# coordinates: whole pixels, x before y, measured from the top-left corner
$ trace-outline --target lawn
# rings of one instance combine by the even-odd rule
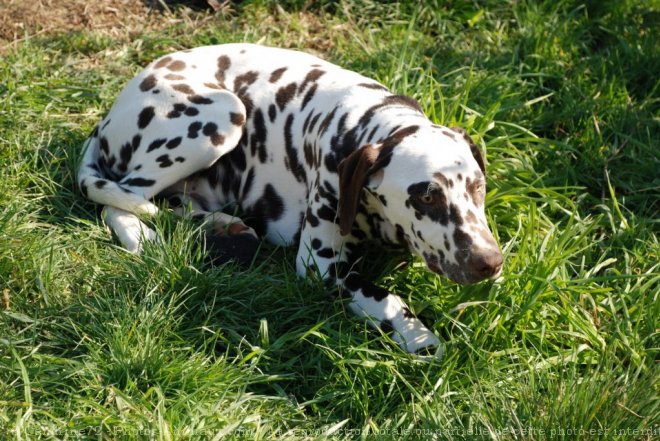
[[[0,34],[0,402],[0,439],[191,439],[464,439],[468,440],[657,439],[660,435],[660,264],[658,236],[660,201],[660,4],[656,1],[434,1],[414,2],[258,0],[223,6],[216,11],[172,7],[171,11],[107,10],[108,24],[79,25],[67,15]],[[305,50],[379,80],[396,92],[416,97],[433,122],[464,127],[488,155],[488,220],[505,254],[504,273],[499,280],[463,287],[427,272],[420,261],[375,250],[362,266],[379,284],[399,293],[444,342],[444,359],[428,362],[402,352],[397,345],[356,318],[319,283],[296,278],[293,250],[263,245],[252,267],[207,264],[198,226],[163,212],[153,223],[166,240],[137,257],[123,251],[102,224],[96,206],[82,197],[74,182],[83,140],[105,113],[125,83],[152,59],[180,48],[244,40]]]

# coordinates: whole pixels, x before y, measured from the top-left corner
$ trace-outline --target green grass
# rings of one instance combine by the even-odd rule
[[[427,439],[433,433],[437,439],[656,439],[660,431],[659,343],[660,279],[658,232],[660,177],[659,4],[652,1],[459,2],[385,3],[366,1],[285,2],[284,8],[265,0],[242,3],[233,14],[219,14],[198,26],[186,19],[163,31],[148,31],[130,40],[94,32],[27,38],[3,56],[0,66],[0,439]],[[108,109],[124,83],[150,60],[175,49],[231,41],[247,41],[305,49],[382,81],[396,92],[415,96],[435,122],[466,127],[487,152],[489,167],[487,213],[507,257],[502,280],[462,287],[426,272],[419,261],[395,272],[399,259],[364,268],[383,285],[401,294],[445,342],[445,359],[429,363],[411,357],[347,312],[346,305],[332,299],[320,283],[296,278],[292,251],[263,246],[252,269],[206,266],[196,226],[161,214],[155,223],[168,240],[136,258],[121,250],[101,224],[95,208],[75,189],[75,168],[85,136]]]

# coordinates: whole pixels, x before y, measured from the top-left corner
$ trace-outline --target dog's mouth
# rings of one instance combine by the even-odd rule
[[[439,262],[438,256],[424,252],[422,257],[424,258],[426,264],[428,269],[434,273],[441,275],[445,275],[445,272]]]
[[[440,275],[444,275],[444,272],[437,262],[426,260],[426,264],[429,270],[435,273]]]
[[[468,273],[464,270],[460,269],[457,265],[452,265],[448,268],[444,269],[437,263],[427,261],[427,266],[429,270],[439,275],[445,276],[449,279],[454,282],[462,285],[466,285],[476,283],[484,279],[480,277],[475,277]]]
[[[491,273],[485,274],[472,271],[465,266],[446,262],[441,266],[438,256],[430,254],[424,253],[424,259],[428,269],[434,273],[445,276],[456,283],[464,285],[477,283],[486,280],[496,280],[502,273],[502,267],[500,266]]]

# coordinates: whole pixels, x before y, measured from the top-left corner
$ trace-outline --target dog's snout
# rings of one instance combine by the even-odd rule
[[[499,273],[502,267],[503,261],[503,256],[498,248],[485,250],[471,255],[469,263],[473,271],[482,278],[486,278],[491,277]]]

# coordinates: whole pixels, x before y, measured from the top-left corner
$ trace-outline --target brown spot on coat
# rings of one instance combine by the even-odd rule
[[[161,168],[165,168],[169,167],[174,164],[173,163],[170,158],[169,155],[165,154],[160,156],[155,159],[159,164],[160,169]]]
[[[223,55],[218,58],[217,63],[218,70],[216,72],[215,77],[218,82],[218,84],[222,89],[226,88],[225,83],[225,78],[226,70],[231,66],[231,62],[229,56]]]
[[[444,129],[440,131],[442,134],[452,139],[452,140],[456,140],[456,133],[453,132],[449,130]]]
[[[316,82],[320,77],[326,73],[326,72],[320,69],[312,69],[312,70],[308,72],[305,78],[300,86],[299,93],[303,93],[309,83]]]
[[[152,74],[150,75],[149,75],[143,79],[139,86],[140,90],[144,92],[148,91],[155,87],[157,83],[157,81],[156,77]]]
[[[437,172],[433,174],[433,177],[441,184],[446,187],[448,187],[448,181],[449,181],[441,172]]]
[[[270,104],[269,106],[268,113],[270,121],[273,122],[275,121],[277,114],[277,109],[275,104]]]
[[[284,200],[270,183],[265,186],[262,196],[250,208],[246,210],[248,220],[247,224],[254,228],[258,235],[262,235],[266,233],[268,224],[273,221],[280,219],[284,212]]]
[[[487,173],[486,172],[485,162],[482,154],[480,150],[469,135],[465,129],[457,127],[452,127],[451,130],[458,134],[462,136],[464,140],[468,143],[470,150],[480,169],[483,174]]]
[[[139,113],[138,118],[138,128],[143,129],[149,124],[155,115],[155,111],[153,106],[148,106],[143,108],[141,112]]]
[[[155,140],[151,142],[146,151],[147,153],[151,152],[151,151],[159,148],[168,141],[167,140],[166,138],[161,138]]]
[[[276,102],[281,112],[285,108],[288,103],[294,98],[296,92],[297,86],[294,81],[286,86],[279,89],[276,94]]]
[[[301,110],[303,110],[313,97],[317,89],[318,85],[314,84],[309,89],[305,95],[302,103]]]
[[[172,119],[177,118],[181,116],[182,112],[186,111],[187,107],[185,104],[181,103],[175,103],[173,106],[173,110],[169,112],[166,116],[167,118]]]
[[[170,56],[166,56],[159,60],[153,67],[157,69],[162,68],[166,66],[170,63],[172,59]]]
[[[182,137],[176,137],[170,140],[165,144],[166,148],[171,150],[172,149],[176,148],[180,145],[182,141]]]
[[[377,168],[382,168],[388,165],[392,156],[393,149],[401,143],[405,138],[414,134],[419,130],[419,126],[415,125],[405,127],[397,131],[382,141],[381,147],[377,162]]]
[[[193,107],[188,107],[184,112],[185,115],[190,116],[195,116],[199,114],[199,110],[197,108]]]
[[[254,83],[258,77],[258,72],[254,71],[249,71],[245,73],[240,75],[235,78],[234,87],[234,91],[240,91],[242,88],[247,87]]]
[[[230,119],[231,123],[237,126],[243,126],[245,123],[245,118],[242,114],[233,112],[230,112]]]
[[[225,139],[225,137],[217,132],[218,126],[214,123],[207,123],[202,130],[203,134],[211,138],[212,145],[217,146],[223,144]]]
[[[250,118],[254,105],[253,101],[247,92],[248,86],[255,82],[258,76],[258,73],[254,71],[250,71],[237,77],[234,82],[234,91],[238,97],[243,103],[245,107],[246,111],[246,116]]]
[[[483,187],[481,181],[478,177],[474,179],[470,179],[469,177],[466,177],[466,189],[467,193],[477,207],[483,205],[484,201],[484,194]]]
[[[203,83],[205,87],[217,90],[223,90],[223,87],[222,87],[217,84],[206,82],[204,83]]]
[[[277,69],[272,72],[270,78],[269,77],[269,82],[274,83],[278,81],[286,70],[287,70],[287,67],[283,67],[278,69]]]
[[[179,92],[183,93],[187,95],[191,95],[195,93],[193,89],[188,85],[186,84],[180,83],[172,86],[173,89]]]
[[[305,183],[307,180],[305,169],[298,159],[298,149],[295,148],[292,133],[292,127],[294,119],[294,114],[289,114],[285,123],[284,131],[285,145],[285,150],[286,154],[285,163],[293,174],[298,182]]]
[[[173,71],[179,71],[184,70],[186,66],[185,62],[178,60],[176,60],[167,65],[167,69]]]
[[[358,86],[360,87],[369,88],[367,89],[382,90],[387,91],[388,89],[384,86],[378,83],[359,83]]]
[[[192,94],[194,95],[188,95],[187,99],[192,103],[197,104],[205,104],[203,105],[213,104],[213,100],[209,98],[196,94]]]

